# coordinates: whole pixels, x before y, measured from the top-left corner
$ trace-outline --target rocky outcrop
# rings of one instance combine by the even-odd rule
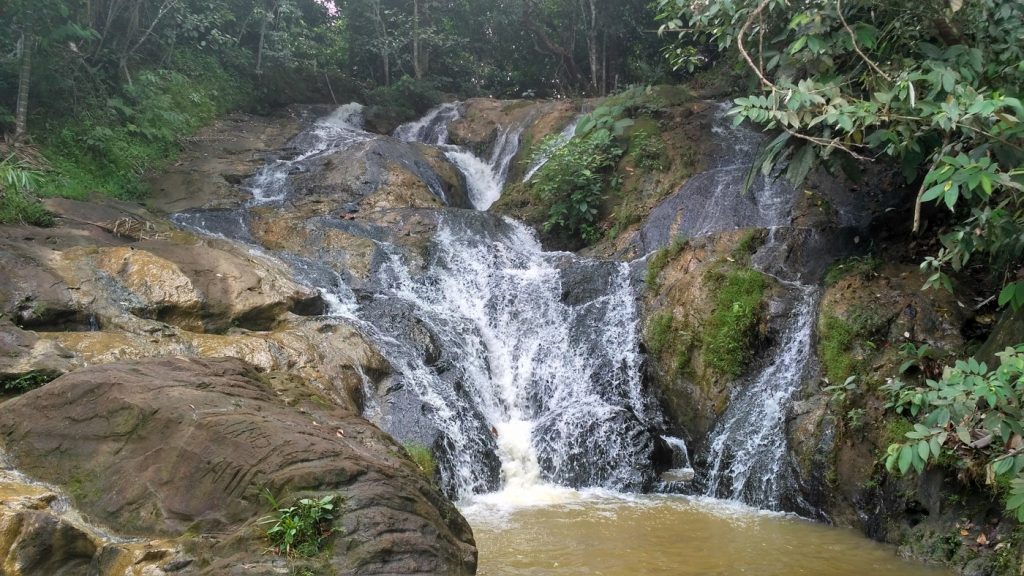
[[[749,270],[750,249],[764,236],[762,232],[746,230],[693,240],[648,257],[646,322],[644,341],[651,359],[648,377],[659,394],[669,420],[689,442],[691,450],[699,452],[715,421],[727,408],[730,394],[739,382],[737,375],[720,373],[709,363],[703,341],[710,331],[710,319],[716,309],[716,296],[721,287],[722,275],[739,270]],[[762,346],[770,331],[769,317],[771,294],[770,290],[761,305],[751,312],[754,316],[754,328],[741,353],[752,356]]]
[[[324,401],[298,377],[283,373],[259,373],[238,359],[190,360],[176,358],[104,365],[79,370],[8,402],[0,414],[0,437],[14,464],[25,473],[66,488],[77,506],[94,519],[130,535],[160,536],[194,544],[195,569],[203,574],[235,574],[244,565],[246,574],[276,574],[282,559],[263,554],[266,545],[255,522],[268,511],[260,493],[266,489],[283,503],[300,496],[339,495],[341,506],[327,555],[312,562],[339,573],[378,574],[471,574],[475,567],[475,550],[469,526],[392,440],[353,412]],[[66,562],[77,562],[71,546]]]

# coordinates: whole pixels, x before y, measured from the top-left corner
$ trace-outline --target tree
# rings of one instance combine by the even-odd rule
[[[764,168],[785,161],[790,178],[800,182],[817,162],[835,167],[853,160],[868,161],[880,158],[899,163],[908,181],[918,185],[913,221],[907,227],[922,232],[921,204],[931,202],[947,207],[957,224],[941,235],[943,249],[923,265],[933,272],[928,285],[951,286],[946,269],[961,270],[975,259],[986,258],[999,275],[1013,280],[1024,256],[1024,113],[1019,97],[1024,86],[1024,40],[1020,24],[1024,19],[1024,4],[1016,0],[923,0],[919,2],[884,0],[793,2],[782,0],[660,0],[662,31],[677,34],[668,51],[676,67],[694,67],[702,58],[694,46],[711,42],[722,54],[734,53],[761,85],[756,92],[737,100],[732,112],[738,122],[747,119],[780,132],[764,154]],[[1001,295],[1000,303],[1024,304],[1024,283],[1011,281]]]

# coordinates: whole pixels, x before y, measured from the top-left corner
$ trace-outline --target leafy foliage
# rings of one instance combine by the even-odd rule
[[[668,50],[676,66],[687,67],[704,57],[700,51],[685,49],[706,41],[721,51],[733,50],[758,79],[761,90],[736,100],[735,121],[749,120],[780,132],[764,152],[762,166],[767,173],[779,162],[788,164],[787,174],[793,181],[802,181],[817,162],[840,168],[854,159],[888,158],[900,164],[908,181],[920,184],[913,229],[921,228],[920,204],[931,201],[953,212],[958,224],[941,236],[943,248],[923,265],[932,272],[928,285],[951,287],[946,271],[963,269],[975,258],[989,258],[995,273],[1012,272],[1024,257],[1024,213],[1019,209],[1024,196],[1024,109],[1019,98],[1024,84],[1024,39],[1019,33],[1024,14],[1024,4],[1011,0],[897,2],[893,0],[872,0],[860,2],[794,3],[781,0],[659,0],[663,31],[679,33]],[[1018,306],[1024,303],[1024,291],[1016,298],[1016,289],[1001,300]]]
[[[999,352],[1000,366],[994,369],[974,359],[957,361],[954,366],[945,368],[939,380],[927,379],[923,385],[913,385],[894,378],[881,388],[889,397],[887,408],[916,419],[912,430],[906,432],[901,441],[889,445],[885,462],[887,469],[905,474],[912,469],[920,473],[929,464],[950,456],[956,466],[968,472],[983,471],[986,484],[1010,483],[1010,495],[1005,505],[1020,520],[1024,520],[1024,417],[1021,407],[1024,396],[1024,345]]]
[[[301,498],[294,506],[282,507],[267,490],[264,495],[274,509],[273,514],[260,520],[261,524],[273,524],[266,531],[266,536],[278,553],[289,556],[296,555],[304,557],[313,557],[321,552],[325,541],[331,531],[338,496],[334,495],[327,495],[320,498]]]
[[[19,394],[29,391],[44,385],[51,381],[56,377],[52,373],[41,371],[32,371],[10,379],[0,381],[0,388],[3,392]]]
[[[669,164],[664,143],[657,134],[652,134],[644,130],[635,131],[631,138],[630,151],[634,162],[637,168],[650,172],[663,172],[668,168]]]

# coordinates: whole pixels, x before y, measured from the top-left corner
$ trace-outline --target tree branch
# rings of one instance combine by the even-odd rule
[[[843,25],[850,37],[853,48],[862,59],[867,63],[869,67],[884,78],[887,82],[892,82],[892,78],[887,74],[878,66],[862,51],[858,45],[855,33],[846,20],[842,10],[841,0],[836,0],[836,4],[838,15]]]

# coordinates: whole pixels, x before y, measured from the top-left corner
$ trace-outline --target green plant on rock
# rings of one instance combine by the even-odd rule
[[[638,130],[632,134],[630,150],[636,167],[646,172],[662,172],[668,169],[669,163],[664,142],[658,134],[652,134],[645,130]]]
[[[746,267],[719,272],[713,280],[716,285],[715,308],[709,320],[702,346],[702,353],[707,365],[720,374],[731,377],[740,376],[752,358],[760,312],[767,286],[765,278],[760,272]]]
[[[651,320],[647,330],[647,335],[646,342],[648,350],[655,355],[659,355],[671,345],[674,339],[674,315],[670,312],[662,312],[654,315]]]
[[[20,394],[34,389],[44,385],[53,380],[57,376],[45,371],[32,371],[21,375],[0,381],[0,390],[6,393]]]
[[[287,507],[281,506],[269,491],[265,491],[264,495],[274,510],[272,514],[260,520],[260,524],[272,524],[264,533],[277,553],[289,556],[313,557],[321,552],[327,538],[331,533],[338,496],[333,494],[317,498],[303,498],[293,505]]]
[[[576,135],[563,145],[555,136],[544,139],[534,154],[534,159],[547,157],[547,161],[530,181],[531,190],[546,208],[547,216],[543,226],[545,231],[559,230],[581,238],[589,244],[600,240],[601,233],[597,225],[601,203],[606,189],[609,185],[609,177],[623,153],[612,132],[605,128],[595,128],[583,133],[578,127]]]
[[[0,223],[24,223],[39,226],[49,226],[53,224],[53,217],[40,203],[34,195],[44,177],[43,173],[24,161],[18,160],[15,154],[10,154],[0,162]]]
[[[416,443],[407,443],[403,445],[405,449],[422,474],[433,482],[436,476],[437,464],[432,451],[429,447]]]
[[[908,384],[894,377],[880,389],[888,394],[887,408],[899,414],[914,417],[913,429],[906,432],[901,440],[890,445],[887,450],[885,464],[888,470],[905,474],[912,469],[920,473],[928,464],[950,459],[958,467],[981,478],[998,493],[1000,485],[1008,486],[1006,508],[1024,522],[1024,410],[1024,344],[999,353],[1000,365],[994,369],[974,359],[961,360],[944,370],[939,380],[927,379],[923,385]]]
[[[819,347],[818,351],[826,379],[831,382],[846,381],[861,365],[863,359],[857,356],[859,348],[873,348],[872,339],[879,337],[887,326],[887,321],[875,311],[862,306],[855,306],[850,309],[844,318],[831,313],[825,313],[821,326]]]
[[[834,263],[828,268],[824,280],[825,286],[832,286],[839,282],[841,279],[853,276],[858,276],[863,279],[867,279],[876,274],[882,263],[881,259],[871,255],[868,256],[856,256],[841,260]]]

